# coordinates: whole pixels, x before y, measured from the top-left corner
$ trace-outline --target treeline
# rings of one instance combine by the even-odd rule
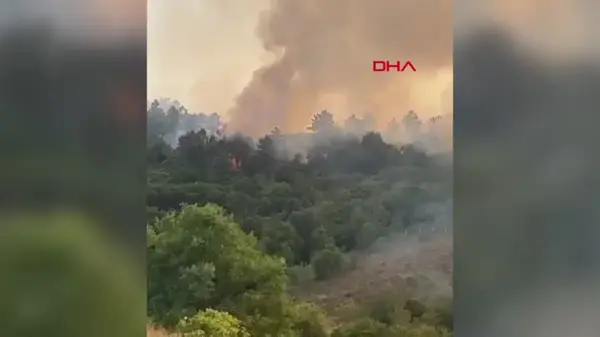
[[[411,110],[400,116],[391,118],[384,127],[378,128],[376,119],[371,113],[365,113],[361,118],[353,114],[341,122],[336,121],[333,114],[326,109],[313,116],[306,127],[308,131],[329,134],[327,135],[344,133],[356,136],[361,136],[368,132],[380,129],[383,137],[389,143],[399,143],[416,142],[431,149],[446,151],[450,148],[452,123],[452,118],[450,114],[434,116],[426,119],[421,118],[416,112]],[[153,144],[161,139],[173,147],[176,147],[179,137],[186,133],[203,129],[210,135],[227,135],[227,124],[222,122],[220,114],[214,113],[208,114],[200,113],[192,113],[178,101],[167,99],[148,101],[148,112],[147,127],[148,143]],[[280,135],[281,131],[277,126],[270,132],[274,135]]]
[[[148,104],[147,133],[147,138],[149,143],[153,143],[160,140],[164,141],[172,146],[176,146],[179,137],[188,132],[203,129],[213,134],[218,132],[224,127],[219,114],[213,113],[208,115],[203,113],[190,113],[187,108],[177,101],[165,99],[155,100]]]
[[[217,319],[221,314],[204,310],[216,309],[233,314],[252,336],[327,336],[336,326],[316,307],[296,302],[288,297],[286,289],[290,281],[297,284],[314,279],[325,280],[348,268],[351,255],[368,247],[381,237],[419,223],[433,220],[438,214],[431,213],[428,206],[446,203],[451,197],[451,167],[442,155],[432,156],[414,144],[391,145],[377,132],[355,133],[337,132],[330,113],[322,112],[313,117],[310,133],[291,138],[277,130],[255,141],[241,135],[227,135],[202,129],[190,131],[180,137],[175,148],[159,134],[149,134],[148,170],[149,264],[150,275],[149,308],[152,318],[166,326],[200,323],[181,323],[182,317],[193,317],[200,311],[199,320]],[[406,317],[403,301],[399,299],[391,309],[393,318],[366,318],[359,324],[367,324],[376,336],[386,336],[383,331],[397,331],[387,336],[404,336],[398,331],[422,322]],[[301,151],[294,151],[289,142],[297,142],[299,136],[304,145]],[[372,336],[339,330],[335,336]],[[322,334],[315,332],[297,334],[304,329],[322,329]],[[436,324],[430,328],[437,332]]]

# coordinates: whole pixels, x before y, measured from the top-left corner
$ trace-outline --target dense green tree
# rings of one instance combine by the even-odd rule
[[[161,219],[149,230],[148,247],[148,302],[149,314],[157,321],[167,325],[175,325],[181,318],[194,316],[198,311],[210,308],[221,308],[236,312],[241,316],[252,315],[256,312],[267,317],[280,314],[282,310],[278,304],[285,292],[286,278],[284,264],[282,260],[266,255],[259,250],[258,242],[255,238],[244,233],[220,207],[213,205],[201,206],[185,206],[179,213],[170,213]],[[255,324],[261,325],[265,322],[258,318]]]

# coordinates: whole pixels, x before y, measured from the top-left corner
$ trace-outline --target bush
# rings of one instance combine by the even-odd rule
[[[401,299],[390,297],[389,299],[381,300],[374,303],[369,307],[369,316],[373,319],[377,321],[387,325],[391,325],[401,323],[407,323],[410,319],[410,313],[404,309],[404,303]]]
[[[291,284],[296,285],[304,284],[304,283],[312,281],[315,279],[315,273],[311,265],[297,265],[288,268],[287,273]]]
[[[329,335],[327,328],[330,324],[326,315],[320,308],[313,304],[309,303],[298,303],[295,307],[293,330],[297,335],[301,337],[305,336],[310,337],[328,337]]]
[[[420,320],[423,323],[443,328],[452,331],[453,329],[453,317],[452,298],[444,298],[429,306],[429,310],[423,314]]]
[[[411,320],[420,319],[427,311],[427,307],[420,301],[415,299],[411,299],[406,302],[404,309],[410,312],[411,318]]]
[[[343,269],[346,264],[346,260],[343,254],[337,247],[333,246],[329,246],[315,254],[315,255],[311,263],[317,280],[324,280],[329,278],[338,273]]]
[[[228,313],[211,309],[207,309],[190,318],[183,318],[178,325],[178,331],[185,337],[209,337],[213,336],[226,337],[251,337],[237,318]]]
[[[174,326],[184,317],[194,316],[198,311],[215,308],[231,311],[235,310],[251,332],[256,325],[265,330],[266,326],[276,330],[282,325],[279,321],[284,311],[281,304],[286,296],[286,284],[285,265],[282,259],[269,256],[260,251],[256,238],[243,232],[237,223],[220,207],[213,205],[200,206],[190,205],[184,207],[178,212],[172,212],[160,219],[148,233],[147,248],[148,278],[148,315],[157,323],[169,328]],[[259,316],[251,322],[247,321],[248,317],[255,315]]]

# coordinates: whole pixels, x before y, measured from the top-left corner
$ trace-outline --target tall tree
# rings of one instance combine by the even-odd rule
[[[403,126],[408,136],[412,139],[419,136],[421,132],[422,125],[423,123],[420,117],[413,110],[409,110],[402,120]]]
[[[311,131],[319,133],[322,132],[330,132],[334,130],[335,126],[334,118],[332,114],[326,110],[322,110],[322,111],[314,115],[311,120],[311,125],[307,129]]]

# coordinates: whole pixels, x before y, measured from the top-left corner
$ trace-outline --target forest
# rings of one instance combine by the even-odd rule
[[[147,241],[149,334],[176,334],[186,336],[313,336],[318,337],[385,336],[429,337],[452,336],[452,292],[426,292],[424,284],[433,283],[417,272],[390,277],[379,271],[371,273],[369,264],[385,269],[385,262],[369,262],[368,256],[383,256],[407,245],[425,245],[435,240],[422,233],[419,226],[447,231],[452,223],[439,224],[451,218],[452,182],[451,153],[439,150],[431,125],[439,123],[444,116],[423,121],[413,110],[390,121],[387,130],[377,133],[368,115],[360,119],[353,115],[339,127],[330,111],[316,113],[304,133],[286,134],[275,127],[271,133],[256,140],[241,134],[230,134],[215,115],[192,114],[179,104],[164,105],[155,100],[148,106],[147,161]],[[355,277],[357,286],[352,291],[347,286]],[[315,289],[330,289],[324,294]]]

